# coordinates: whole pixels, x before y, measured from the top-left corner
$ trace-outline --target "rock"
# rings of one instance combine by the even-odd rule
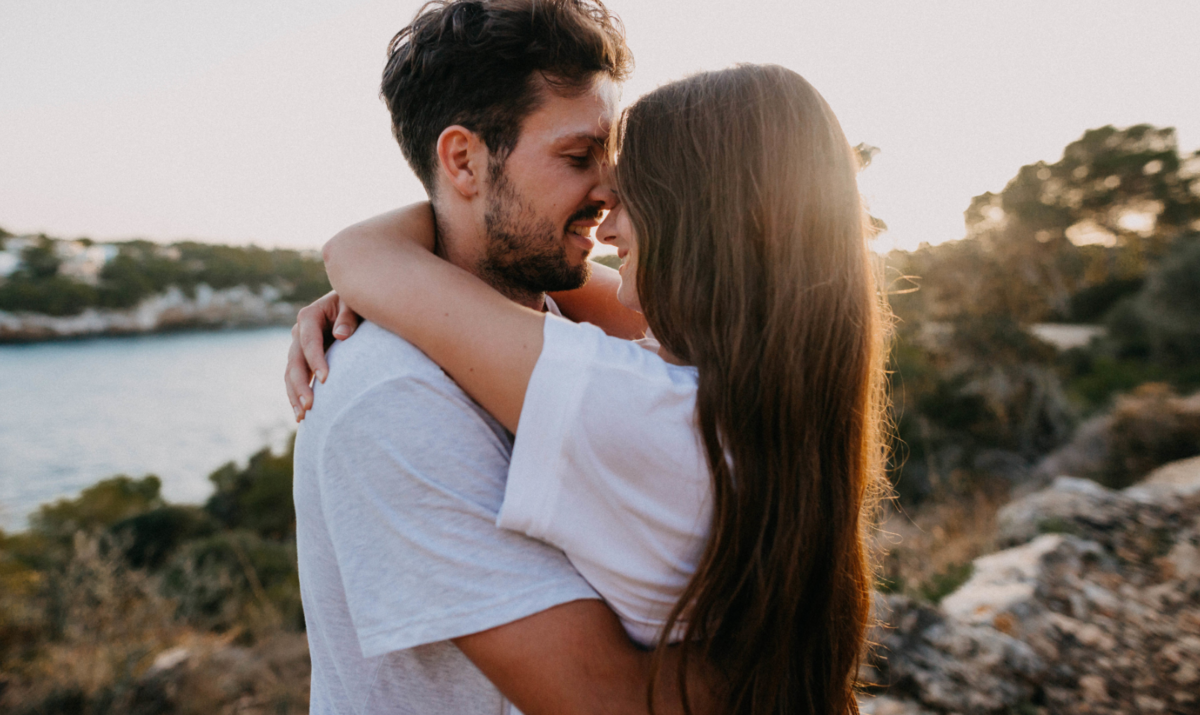
[[[1181,685],[1194,685],[1200,678],[1200,673],[1196,664],[1190,660],[1179,664],[1178,668],[1172,677],[1174,681]]]
[[[918,703],[885,696],[863,696],[859,698],[860,714],[865,715],[933,715],[931,711],[924,708]]]
[[[1017,452],[995,449],[984,449],[977,453],[972,460],[972,466],[974,470],[1004,478],[1013,484],[1021,483],[1029,477],[1030,469],[1028,461]]]
[[[1093,478],[1113,487],[1123,487],[1145,479],[1152,470],[1170,461],[1194,457],[1200,449],[1200,393],[1185,397],[1177,397],[1166,384],[1148,382],[1129,394],[1118,397],[1112,410],[1080,424],[1070,441],[1042,459],[1030,472],[1029,486],[1041,487],[1059,475]]]
[[[1079,680],[1079,686],[1085,700],[1092,703],[1107,701],[1109,697],[1106,684],[1104,678],[1094,675],[1083,676]]]
[[[1189,499],[1200,496],[1200,457],[1194,457],[1165,465],[1148,474],[1141,482],[1125,489],[1124,493],[1129,497],[1140,502],[1170,506],[1171,502],[1182,499]]]
[[[53,316],[31,313],[12,313],[0,311],[0,343],[61,339],[85,336],[135,334],[174,329],[202,327],[207,328],[252,327],[271,325],[289,325],[293,323],[299,307],[279,300],[279,290],[267,285],[257,292],[244,285],[215,290],[201,283],[191,299],[174,285],[162,293],[150,296],[130,310],[87,309],[75,316]]]
[[[1170,577],[1181,580],[1188,580],[1200,577],[1200,548],[1193,544],[1186,542],[1180,542],[1175,544],[1165,558],[1171,569]]]
[[[1068,535],[1046,533],[1027,544],[976,559],[973,574],[959,589],[943,599],[941,605],[945,613],[966,623],[996,627],[999,619],[1004,631],[1014,635],[1047,611],[1038,587],[1054,575],[1058,577],[1077,576],[1083,568],[1082,561],[1087,556],[1099,556],[1102,552],[1097,544]]]
[[[939,710],[978,713],[1001,713],[1030,700],[1037,690],[1035,683],[1044,671],[1045,664],[1029,646],[991,627],[972,625],[947,616],[935,608],[920,604],[904,596],[882,596],[876,608],[887,625],[876,628],[870,639],[879,645],[870,661],[878,676],[877,683],[890,687],[889,694],[910,694],[923,705]]]
[[[158,654],[145,674],[144,678],[154,678],[183,664],[193,655],[191,649],[185,646],[177,646],[168,649]]]
[[[1106,531],[1115,527],[1127,516],[1133,505],[1133,500],[1119,492],[1108,489],[1091,480],[1064,476],[1056,477],[1050,487],[1009,503],[1000,510],[997,516],[998,525],[997,542],[1004,547],[1028,542],[1041,533],[1056,532],[1089,535],[1097,531]]]
[[[1161,467],[1141,483],[1117,492],[1085,480],[1059,477],[1046,489],[1014,501],[1000,512],[1000,542],[1016,546],[974,560],[972,576],[936,608],[899,596],[879,597],[878,614],[886,624],[871,635],[881,648],[870,658],[871,672],[899,707],[922,707],[936,712],[995,713],[1037,710],[1052,713],[1093,713],[1107,715],[1135,712],[1200,713],[1200,459],[1189,459]],[[888,701],[872,707],[893,707]]]
[[[1110,415],[1104,414],[1090,419],[1080,424],[1076,429],[1071,441],[1045,457],[1033,468],[1031,477],[1036,485],[1043,486],[1059,475],[1089,475],[1101,472],[1109,454],[1108,442],[1113,420]]]

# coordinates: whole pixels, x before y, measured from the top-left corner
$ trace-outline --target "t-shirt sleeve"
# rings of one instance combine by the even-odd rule
[[[408,377],[387,381],[363,393],[334,419],[321,450],[320,479],[324,510],[350,613],[365,658],[470,634],[508,623],[568,601],[597,597],[560,551],[519,534],[497,530],[495,524],[503,493],[509,447],[477,407],[447,380],[445,385]]]
[[[546,541],[564,550],[574,565],[618,612],[630,633],[643,642],[665,615],[690,577],[705,542],[710,518],[710,479],[694,424],[696,377],[694,369],[668,365],[660,357],[632,343],[607,336],[595,326],[546,317],[543,348],[527,387],[498,525]]]

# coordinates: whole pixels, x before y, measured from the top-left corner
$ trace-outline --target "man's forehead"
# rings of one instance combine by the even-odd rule
[[[565,97],[549,92],[540,106],[527,120],[526,129],[533,129],[555,144],[583,143],[604,144],[607,140],[612,124],[616,117],[619,98],[619,86],[608,77],[602,77],[597,79],[589,89],[575,96]]]

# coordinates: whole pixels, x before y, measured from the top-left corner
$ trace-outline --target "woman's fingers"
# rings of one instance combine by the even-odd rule
[[[332,333],[336,339],[343,340],[351,336],[356,329],[361,320],[361,318],[343,302],[339,301],[339,305],[337,314]]]
[[[319,381],[324,382],[328,373],[328,367],[325,356],[326,346],[331,342],[333,324],[339,313],[341,302],[336,293],[332,291],[310,305],[300,310],[297,317],[298,341],[309,370],[314,374]]]
[[[314,376],[323,383],[328,375],[328,366],[325,355],[326,346],[335,338],[344,340],[356,330],[361,318],[346,306],[335,292],[331,292],[298,311],[297,321],[292,330],[293,341],[289,349],[287,365],[285,369],[285,382],[288,396],[298,421],[302,420],[305,412],[313,406],[314,393],[311,384]]]
[[[312,406],[313,394],[310,384],[312,375],[307,362],[300,347],[298,325],[292,329],[293,340],[289,348],[287,363],[285,370],[285,384],[288,398],[298,422],[302,420],[306,411]]]

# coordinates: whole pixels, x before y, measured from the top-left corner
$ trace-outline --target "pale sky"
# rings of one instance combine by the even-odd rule
[[[0,226],[12,232],[113,240],[137,237],[315,249],[338,228],[424,196],[390,135],[388,116],[376,93],[387,42],[422,3],[414,0],[318,2],[314,0],[0,0]],[[771,62],[790,67],[809,79],[832,105],[852,143],[866,142],[883,149],[861,180],[873,212],[891,226],[884,241],[904,249],[963,236],[962,212],[976,193],[1001,190],[1022,164],[1059,159],[1064,146],[1092,127],[1145,123],[1177,127],[1181,150],[1200,148],[1200,3],[1188,0],[1142,2],[1026,0],[799,1],[612,0],[607,5],[624,19],[638,67],[623,93],[626,103],[660,84],[699,70],[722,68],[738,62]]]

